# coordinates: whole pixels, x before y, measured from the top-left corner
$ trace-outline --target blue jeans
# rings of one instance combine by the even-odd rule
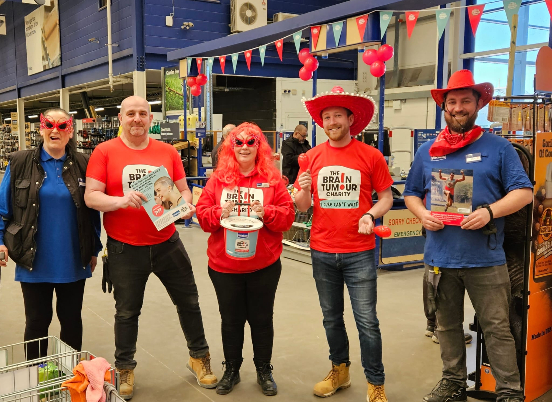
[[[373,385],[384,385],[385,376],[382,361],[382,340],[376,311],[377,295],[377,271],[374,258],[374,250],[360,252],[337,254],[311,250],[313,273],[324,318],[323,322],[330,350],[330,359],[334,365],[339,365],[346,362],[349,366],[349,343],[343,316],[344,312],[344,284],[346,284],[349,292],[353,312],[359,335],[361,350],[361,360],[367,380]]]

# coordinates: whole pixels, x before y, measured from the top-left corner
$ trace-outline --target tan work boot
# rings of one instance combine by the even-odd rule
[[[135,383],[134,373],[134,369],[121,369],[123,370],[116,369],[120,376],[120,384],[119,395],[125,400],[130,400],[133,396],[133,391]]]
[[[218,381],[216,376],[212,372],[210,365],[210,355],[208,352],[204,357],[196,358],[190,357],[186,367],[193,373],[197,380],[198,385],[204,388],[215,388]]]
[[[385,393],[384,385],[374,385],[368,382],[367,402],[388,402],[388,400]]]
[[[327,397],[332,396],[339,388],[344,389],[350,387],[351,383],[349,373],[349,368],[346,363],[343,363],[338,366],[333,364],[331,370],[324,380],[318,383],[314,387],[314,395],[321,397]]]

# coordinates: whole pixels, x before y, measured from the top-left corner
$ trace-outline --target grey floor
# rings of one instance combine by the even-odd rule
[[[257,384],[252,359],[252,349],[247,326],[244,353],[245,360],[241,372],[242,381],[228,396],[218,396],[214,390],[201,389],[185,366],[188,358],[185,342],[174,307],[158,278],[152,276],[148,283],[140,323],[137,353],[136,385],[134,402],[159,401],[266,401]],[[441,368],[439,348],[423,335],[425,322],[421,300],[422,271],[417,270],[402,272],[380,272],[378,282],[378,311],[383,339],[383,357],[386,373],[386,390],[390,402],[419,401],[439,381]],[[324,378],[330,368],[328,349],[322,324],[322,318],[310,265],[283,258],[283,271],[276,298],[275,317],[274,375],[279,387],[278,399],[284,401],[320,401],[312,393],[313,385]],[[220,377],[222,373],[221,363],[223,359],[220,332],[220,318],[215,294],[207,273],[206,235],[198,228],[187,229],[179,227],[180,234],[191,257],[198,287],[206,334],[210,347],[214,371]],[[83,311],[85,330],[83,348],[113,362],[114,341],[113,330],[114,302],[112,296],[101,292],[101,265],[87,283]],[[0,292],[0,346],[23,340],[24,321],[23,302],[19,285],[13,281],[14,264],[10,263],[3,271]],[[360,361],[358,336],[349,303],[346,303],[345,315],[350,341],[352,387],[334,394],[332,401],[365,401],[367,387]],[[473,316],[473,309],[466,299],[466,329]],[[59,324],[55,317],[49,332],[53,335],[59,335]],[[468,345],[469,360],[474,362],[475,346]],[[537,401],[552,401],[552,394]]]

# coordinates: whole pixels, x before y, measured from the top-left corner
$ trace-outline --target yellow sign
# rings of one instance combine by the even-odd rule
[[[383,225],[390,227],[392,233],[389,239],[396,238],[413,237],[422,235],[422,222],[414,214],[406,209],[403,210],[390,210],[383,218]]]
[[[18,114],[15,112],[11,112],[11,121],[10,119],[11,130],[13,133],[18,132]]]

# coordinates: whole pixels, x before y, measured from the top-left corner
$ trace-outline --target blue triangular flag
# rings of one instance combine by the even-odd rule
[[[192,58],[187,58],[187,73],[189,76],[190,72],[192,63]]]
[[[331,23],[334,36],[336,47],[340,46],[339,45],[339,42],[343,28],[343,21],[339,22],[337,22],[332,24]]]
[[[259,47],[259,51],[261,60],[262,66],[264,66],[264,62],[266,51],[266,45],[263,45]]]
[[[451,12],[451,9],[445,8],[443,9],[436,10],[437,29],[438,31],[438,40],[440,40],[443,34],[445,28],[449,20]]]
[[[387,30],[389,24],[393,15],[393,11],[381,11],[379,12],[380,16],[380,24],[381,37],[382,39]]]
[[[512,21],[513,15],[517,14],[519,11],[521,4],[522,0],[503,0],[505,12],[506,12],[510,27],[511,29],[512,27]]]
[[[295,33],[294,32],[293,37],[296,48],[297,54],[299,54],[300,48],[300,44],[302,37],[302,31],[299,31]]]
[[[212,67],[214,63],[214,57],[210,57],[207,59],[207,63],[209,67]]]
[[[238,53],[233,53],[231,56],[233,67],[234,74],[236,72],[236,68],[238,59]]]

